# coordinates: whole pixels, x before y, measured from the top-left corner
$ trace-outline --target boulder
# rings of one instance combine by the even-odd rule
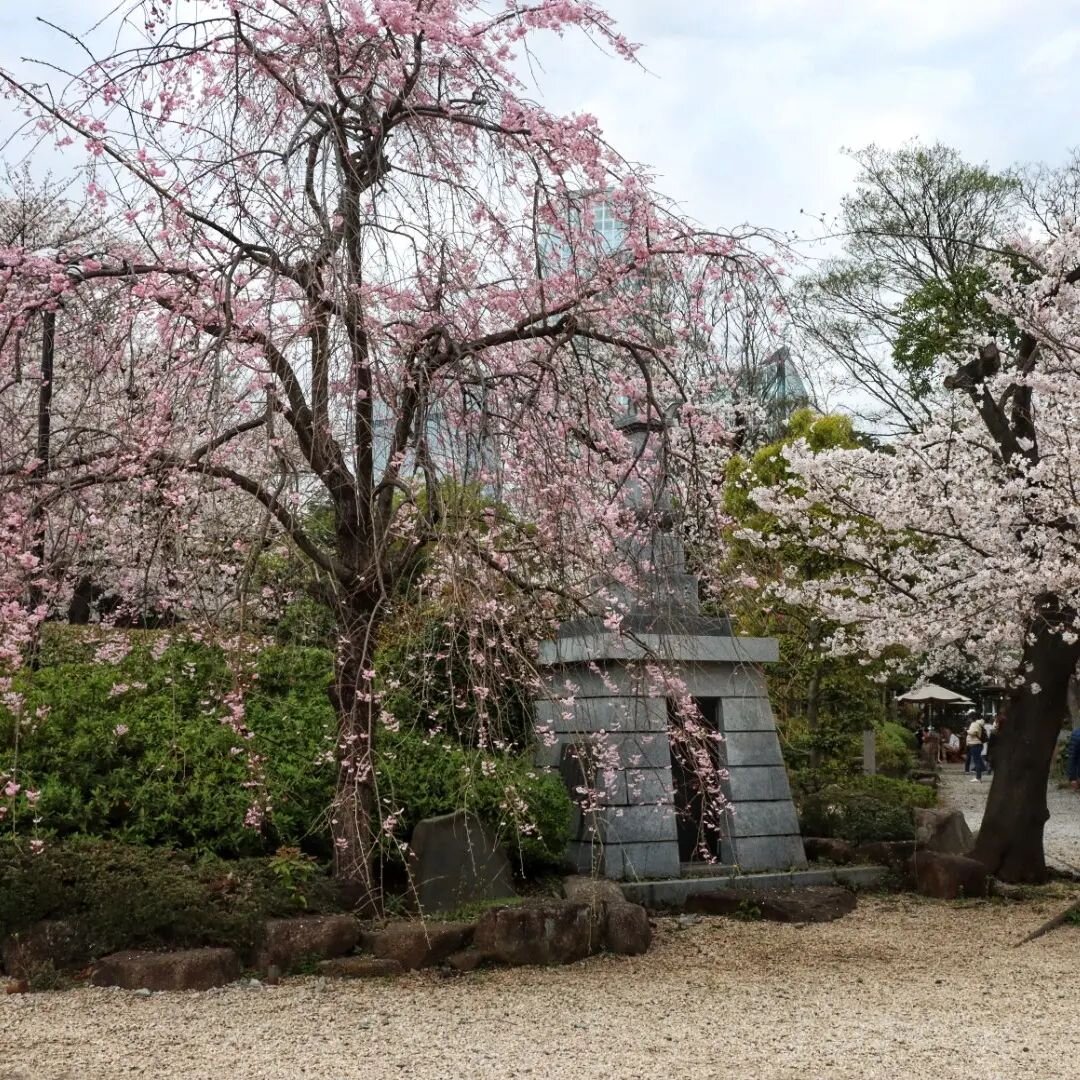
[[[603,944],[608,951],[621,955],[638,955],[646,953],[651,943],[652,930],[646,910],[641,905],[624,902],[608,904],[603,925]]]
[[[919,754],[919,763],[925,771],[936,773],[938,768],[938,761],[940,754],[940,737],[935,733],[930,733],[924,739]]]
[[[919,850],[912,857],[909,866],[917,891],[923,895],[941,899],[969,898],[986,896],[990,887],[986,865],[962,855],[929,850]]]
[[[925,850],[965,856],[974,847],[974,839],[963,815],[959,810],[917,808],[914,813],[916,829],[916,845]]]
[[[360,979],[390,976],[400,974],[403,970],[401,964],[394,959],[356,956],[344,956],[318,962],[317,968],[320,975],[333,978]]]
[[[474,923],[454,922],[439,923],[416,920],[392,923],[374,937],[373,948],[376,957],[395,961],[405,970],[418,969],[440,963],[471,944],[476,927]]]
[[[1016,901],[1022,901],[1030,897],[1029,886],[1003,882],[996,878],[990,878],[988,888],[991,895],[1000,897],[1007,900]]]
[[[855,856],[859,861],[872,863],[888,867],[895,870],[903,870],[914,853],[916,848],[915,841],[873,841],[861,844],[855,849]]]
[[[449,967],[459,972],[470,972],[476,969],[486,962],[487,957],[477,949],[471,947],[451,955],[446,962]]]
[[[613,953],[624,955],[637,955],[647,951],[651,942],[651,927],[645,908],[626,900],[620,886],[612,880],[576,875],[565,878],[563,882],[564,894],[568,902],[588,904],[593,911],[594,925],[598,930],[604,948]]]
[[[360,923],[350,915],[327,915],[268,920],[264,925],[261,940],[253,958],[253,967],[264,973],[274,966],[284,973],[295,969],[302,961],[310,959],[327,959],[343,955],[352,951],[360,939]]]
[[[581,875],[574,875],[563,878],[563,893],[567,900],[576,903],[584,903],[596,906],[603,904],[623,904],[627,903],[621,888],[616,882],[605,878],[598,878]]]
[[[1,952],[4,970],[11,976],[25,977],[49,963],[58,969],[78,964],[88,959],[85,943],[74,924],[65,920],[45,920],[5,938]]]
[[[804,848],[807,858],[812,861],[825,860],[838,865],[843,865],[852,862],[854,858],[854,850],[851,844],[845,840],[834,838],[808,837],[803,839]]]
[[[492,831],[477,818],[465,811],[458,812],[422,820],[413,829],[410,869],[416,901],[423,915],[452,913],[466,905],[515,897],[510,864],[502,845]]]
[[[477,923],[473,944],[476,949],[487,958],[508,965],[547,965],[571,963],[585,958],[601,948],[603,943],[602,926],[596,918],[596,911],[591,905],[563,900],[550,900],[489,911]]]
[[[241,961],[233,950],[226,948],[202,948],[167,952],[127,951],[106,956],[96,963],[91,974],[91,983],[96,986],[115,986],[131,990],[164,991],[205,990],[235,981],[241,974]]]
[[[833,921],[854,910],[857,902],[854,892],[840,886],[814,886],[794,889],[745,890],[729,888],[713,890],[692,895],[687,899],[686,910],[703,914],[743,916],[755,911],[764,920],[791,923],[813,923]]]

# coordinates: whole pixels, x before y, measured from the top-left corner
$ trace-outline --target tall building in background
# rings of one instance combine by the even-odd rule
[[[811,395],[794,362],[789,347],[785,345],[779,348],[765,359],[758,368],[746,368],[739,379],[739,390],[749,405],[756,406],[759,415],[747,419],[747,441],[754,444],[774,441],[782,436],[787,422],[795,411],[811,404]]]

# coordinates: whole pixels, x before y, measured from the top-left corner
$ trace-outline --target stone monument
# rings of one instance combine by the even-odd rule
[[[696,577],[687,573],[684,546],[671,528],[666,492],[649,495],[636,486],[627,491],[628,504],[655,524],[630,554],[646,571],[639,586],[623,591],[620,602],[626,613],[615,631],[599,616],[568,621],[540,651],[547,689],[536,703],[537,726],[542,735],[537,764],[560,772],[580,804],[568,858],[581,873],[597,872],[615,880],[674,878],[713,865],[741,872],[805,869],[806,859],[761,665],[779,659],[776,640],[735,636],[727,618],[702,615]],[[657,676],[658,669],[682,683],[707,726],[717,733],[711,750],[729,809],[718,828],[701,829],[702,802],[672,746],[674,705]],[[638,449],[663,421],[627,417],[620,426]]]

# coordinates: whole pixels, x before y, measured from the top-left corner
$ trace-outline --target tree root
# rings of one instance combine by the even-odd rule
[[[1044,923],[1013,947],[1019,947],[1047,934],[1067,922],[1074,913],[1080,913],[1080,899],[1073,902],[1070,906]]]

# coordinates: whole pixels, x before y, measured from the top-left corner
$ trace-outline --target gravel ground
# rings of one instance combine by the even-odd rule
[[[1080,796],[1067,788],[1061,789],[1052,780],[1048,788],[1048,806],[1051,815],[1044,832],[1044,844],[1047,861],[1053,865],[1080,872]],[[977,831],[980,826],[992,778],[985,775],[981,783],[971,783],[971,776],[964,773],[962,765],[944,765],[941,774],[941,800],[943,804],[961,809],[972,832]]]
[[[856,913],[833,924],[802,927],[712,919],[685,925],[661,919],[653,951],[639,959],[604,957],[568,968],[499,970],[449,978],[430,971],[388,981],[350,983],[303,979],[272,987],[141,997],[122,991],[91,989],[0,998],[0,1077],[4,1080],[69,1080],[149,1077],[176,1080],[316,1080],[582,1078],[589,1080],[821,1080],[887,1079],[1042,1080],[1077,1076],[1074,1052],[1080,930],[1067,926],[1018,950],[1011,944],[1064,906],[1064,890],[1024,903],[936,903],[913,897],[863,897]]]

